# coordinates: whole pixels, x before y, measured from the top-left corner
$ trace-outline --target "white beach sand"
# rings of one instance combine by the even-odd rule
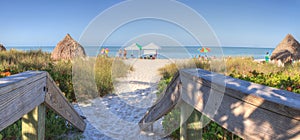
[[[145,113],[149,107],[151,107],[156,100],[156,96],[157,84],[160,78],[157,70],[172,61],[166,59],[164,60],[159,59],[157,60],[139,60],[135,59],[133,60],[125,60],[126,63],[133,65],[134,71],[130,72],[127,77],[121,78],[114,84],[115,88],[115,93],[102,98],[97,98],[92,100],[90,104],[78,103],[80,104],[75,105],[75,109],[82,115],[86,117],[87,126],[85,131],[83,134],[85,138],[89,140],[94,139],[103,139],[108,140],[112,139],[141,140],[147,140],[162,139],[161,134],[158,133],[163,133],[163,129],[161,124],[161,120],[157,121],[154,125],[154,129],[155,133],[150,133],[142,132],[139,128],[138,123]]]

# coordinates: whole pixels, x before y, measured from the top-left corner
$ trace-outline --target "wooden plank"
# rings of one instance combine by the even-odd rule
[[[40,105],[30,112],[22,117],[22,140],[44,140],[45,138],[45,118],[46,108],[44,104],[42,104]]]
[[[260,85],[250,86],[254,83],[239,80],[235,81],[236,79],[226,77],[225,82],[227,87],[221,87],[225,85],[220,81],[221,77],[212,77],[218,75],[200,70],[196,74],[189,71],[181,71],[182,89],[182,99],[186,102],[195,107],[199,111],[206,115],[211,119],[230,131],[246,139],[300,139],[300,123],[298,119],[299,110],[296,102],[288,98],[294,97],[299,100],[298,95],[289,95],[295,93],[286,92]],[[273,107],[281,106],[286,110],[270,108],[273,104]],[[254,90],[251,87],[261,87]],[[212,78],[216,78],[211,84]],[[286,93],[284,94],[276,95],[279,93]],[[270,97],[266,97],[266,95],[270,95]],[[297,111],[295,112],[289,112],[290,111]],[[221,90],[225,88],[225,91]],[[250,87],[245,87],[247,85]],[[271,99],[276,98],[278,99]]]
[[[0,131],[16,121],[39,105],[44,102],[45,94],[44,88],[46,85],[46,76],[44,72],[42,72],[38,74],[39,75],[34,74],[30,76],[25,79],[21,77],[22,80],[18,80],[18,78],[14,76],[13,77],[15,78],[8,78],[11,79],[16,79],[16,81],[6,85],[5,87],[1,86],[0,90],[2,91],[0,95],[0,127]],[[13,87],[13,86],[17,86],[18,88]],[[22,76],[22,74],[18,75]],[[3,81],[3,79],[0,80]],[[6,81],[5,78],[4,81]]]
[[[64,118],[81,131],[84,131],[86,126],[85,122],[84,121],[81,117],[74,109],[70,103],[69,103],[55,83],[49,74],[48,73],[47,80],[47,86],[48,92],[46,93],[45,102],[46,105]]]
[[[181,70],[181,76],[186,77],[193,80],[201,85],[204,85],[212,88],[212,90],[223,92],[226,90],[226,94],[233,97],[244,101],[248,103],[280,114],[286,116],[293,118],[300,121],[300,94],[296,94],[292,92],[287,91],[278,89],[249,82],[218,74],[209,72],[204,70],[198,69],[197,71],[193,70]]]
[[[142,130],[145,130],[152,124],[157,120],[168,113],[175,107],[178,102],[180,98],[180,84],[179,73],[177,73],[173,78],[168,86],[163,93],[164,93],[151,108],[149,108],[147,112],[141,120],[140,119],[139,125]]]
[[[26,85],[31,82],[46,76],[46,72],[42,71],[28,71],[21,73],[17,74],[2,78],[0,78],[0,95],[2,95]]]

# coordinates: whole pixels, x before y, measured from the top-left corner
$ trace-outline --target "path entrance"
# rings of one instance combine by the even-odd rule
[[[125,60],[126,63],[133,65],[134,71],[128,73],[126,77],[121,78],[114,84],[115,88],[115,93],[101,98],[97,98],[92,101],[91,100],[91,104],[80,104],[75,106],[79,113],[87,117],[87,128],[83,134],[86,139],[129,139],[148,140],[161,139],[161,135],[158,133],[163,133],[163,128],[161,124],[161,120],[157,121],[154,125],[154,129],[155,133],[150,133],[142,132],[139,128],[138,123],[145,114],[148,108],[152,106],[156,100],[156,96],[157,84],[161,78],[158,72],[158,69],[171,62],[168,60],[138,60],[134,60]]]

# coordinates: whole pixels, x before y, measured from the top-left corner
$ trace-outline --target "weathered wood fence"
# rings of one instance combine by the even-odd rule
[[[199,69],[195,70],[182,70],[176,75],[168,86],[163,96],[157,102],[154,106],[151,107],[142,119],[139,124],[142,129],[146,129],[154,122],[169,112],[178,104],[185,103],[203,114],[226,129],[242,138],[247,139],[300,139],[300,95],[290,92],[253,83],[225,76]],[[181,139],[190,139],[186,125],[190,125],[182,123],[181,130]],[[189,116],[185,114],[184,115],[186,107],[182,106],[181,109],[181,119],[186,120]],[[197,124],[201,125],[200,120]],[[204,126],[198,126],[201,128]]]
[[[62,93],[53,80],[47,72],[39,71],[28,71],[23,73],[22,73],[3,78],[0,79],[0,131],[13,123],[21,118],[22,118],[22,139],[26,140],[27,139],[36,139],[43,140],[45,135],[45,106],[51,109],[60,115],[77,128],[82,131],[84,131],[86,125],[82,118],[77,113],[72,106],[67,100]]]

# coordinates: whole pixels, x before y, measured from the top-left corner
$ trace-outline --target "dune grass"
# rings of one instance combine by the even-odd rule
[[[97,87],[98,92],[101,97],[107,95],[105,94],[111,93],[114,91],[114,87],[113,84],[116,80],[117,78],[126,76],[127,72],[132,68],[130,66],[125,64],[122,60],[114,59],[115,58],[101,57],[97,57],[95,65],[95,80]]]
[[[74,91],[74,79],[72,79],[73,66],[74,62],[70,61],[63,60],[57,61],[52,61],[50,57],[51,55],[50,53],[42,52],[41,50],[35,51],[23,51],[11,50],[4,52],[0,52],[0,78],[14,74],[30,70],[34,70],[47,71],[51,76],[63,93],[67,99],[71,102],[76,102],[77,100]],[[90,58],[85,60],[81,60],[82,64],[86,64],[80,66],[87,66],[89,67],[83,67],[83,72],[79,72],[83,75],[90,76],[92,75],[91,79],[96,83],[97,89],[95,98],[101,96],[105,96],[105,95],[113,92],[113,82],[117,77],[125,76],[127,72],[130,67],[121,61],[115,61],[114,58],[109,58],[99,57],[97,58]],[[62,118],[54,113],[54,112],[47,109],[46,118],[46,139],[64,139],[65,134],[76,131],[73,127]],[[0,132],[0,139],[20,139],[21,135],[21,124],[19,120],[13,124]],[[90,59],[95,59],[94,63],[90,63]],[[96,64],[91,66],[88,66],[88,64]],[[96,74],[89,74],[94,72]],[[85,85],[87,83],[82,83]]]

